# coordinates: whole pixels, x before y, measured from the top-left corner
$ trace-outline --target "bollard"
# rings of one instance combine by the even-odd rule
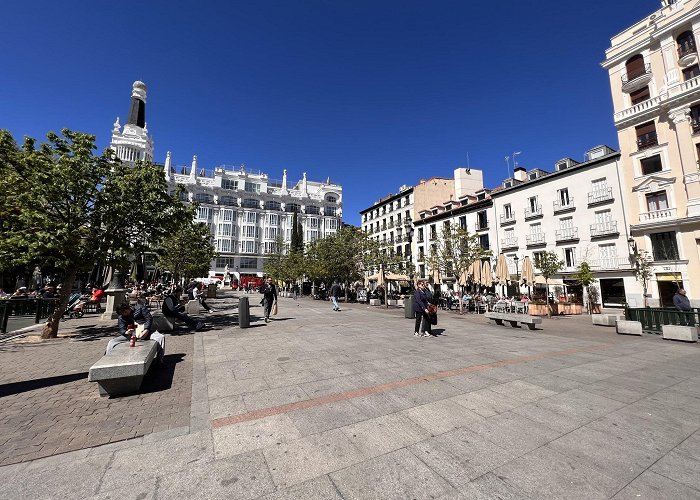
[[[415,313],[413,309],[413,301],[412,297],[408,297],[404,299],[405,318],[410,319],[414,319],[415,317]]]
[[[238,312],[239,318],[239,328],[248,328],[250,325],[250,320],[249,297],[240,297],[239,300]]]

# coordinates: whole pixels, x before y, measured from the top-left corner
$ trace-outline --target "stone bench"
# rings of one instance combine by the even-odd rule
[[[493,312],[487,312],[483,315],[490,320],[495,321],[497,325],[503,325],[503,321],[508,321],[512,327],[517,327],[519,323],[525,325],[527,325],[530,330],[534,330],[536,324],[541,324],[543,319],[526,314]]]
[[[145,375],[157,353],[157,342],[150,340],[136,342],[136,347],[130,347],[128,342],[120,343],[111,351],[109,355],[105,355],[90,368],[88,378],[89,382],[96,382],[101,396],[113,396],[138,392],[140,388]]]
[[[163,315],[154,315],[153,317],[152,330],[160,332],[169,332],[173,331],[175,324],[175,318],[167,317]]]
[[[698,342],[698,331],[697,327],[693,326],[669,325],[662,325],[662,333],[663,339],[679,340],[689,342]]]
[[[621,319],[616,320],[616,332],[619,334],[642,336],[643,332],[641,322],[637,321],[633,321]]]
[[[381,300],[379,299],[370,299],[369,301],[369,305],[372,306],[380,306],[381,304]]]
[[[613,314],[592,314],[592,324],[600,326],[616,326],[616,322],[619,320],[624,320],[624,316]]]
[[[189,300],[185,306],[185,313],[189,316],[195,316],[200,314],[202,307],[198,300]]]

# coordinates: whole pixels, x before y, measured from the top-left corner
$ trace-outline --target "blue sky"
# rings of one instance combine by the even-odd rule
[[[359,224],[359,211],[400,186],[433,176],[451,176],[454,168],[465,165],[485,170],[486,186],[496,186],[508,174],[504,157],[520,150],[519,165],[550,170],[556,160],[568,156],[580,160],[586,150],[603,142],[617,149],[607,73],[600,66],[611,37],[660,7],[658,0],[500,2],[347,0],[183,2],[184,8],[164,0],[129,3],[80,0],[72,2],[7,2],[0,23],[0,45],[3,49],[3,68],[0,72],[0,127],[8,129],[18,138],[25,135],[43,138],[47,131],[66,127],[96,134],[100,148],[107,147],[114,118],[126,119],[132,81],[142,79],[148,86],[147,120],[156,145],[156,161],[162,162],[170,149],[176,164],[189,164],[194,153],[201,167],[244,164],[279,179],[285,167],[293,180],[306,171],[313,180],[331,179],[344,185],[344,221]]]

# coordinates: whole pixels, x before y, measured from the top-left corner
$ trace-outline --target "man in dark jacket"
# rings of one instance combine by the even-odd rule
[[[108,355],[117,344],[128,342],[132,335],[136,335],[139,340],[153,340],[157,342],[157,359],[159,363],[163,364],[163,359],[165,347],[165,336],[156,331],[151,331],[152,325],[152,315],[145,305],[139,304],[132,306],[126,303],[117,306],[119,336],[109,341],[106,351]],[[130,329],[129,326],[135,326],[135,329]]]
[[[263,285],[260,289],[260,291],[263,295],[262,303],[263,305],[265,322],[268,323],[270,319],[270,314],[273,304],[277,302],[277,293],[276,286],[272,282],[272,278],[268,277]]]
[[[680,311],[688,312],[692,311],[692,309],[689,300],[686,295],[686,291],[680,287],[676,293],[673,298],[673,302],[675,307]]]
[[[337,281],[334,281],[330,291],[331,300],[333,304],[333,311],[339,311],[341,310],[338,303],[338,299],[341,292],[341,288]]]
[[[416,316],[414,331],[414,336],[430,337],[435,335],[432,334],[431,325],[429,315],[429,305],[432,298],[432,295],[428,289],[424,280],[418,281],[418,286],[414,294],[413,301],[413,310]],[[425,330],[421,332],[421,323],[425,329]]]
[[[179,303],[179,296],[182,289],[177,288],[167,295],[163,302],[162,311],[164,316],[177,319],[187,324],[191,329],[200,330],[206,325],[202,321],[198,321],[185,314],[182,307]]]

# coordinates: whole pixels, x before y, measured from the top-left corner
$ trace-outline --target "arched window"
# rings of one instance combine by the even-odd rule
[[[286,206],[286,212],[290,212],[291,213],[295,212],[299,212],[301,207],[300,206],[299,204],[291,203],[287,203]]]
[[[243,199],[242,207],[246,208],[250,208],[259,209],[260,207],[260,203],[258,200],[249,198],[247,199]]]
[[[631,81],[640,76],[644,75],[646,71],[646,66],[644,61],[644,57],[640,54],[638,54],[628,59],[626,65],[627,81]]]
[[[266,201],[264,206],[266,211],[267,210],[274,210],[278,211],[281,210],[281,203],[277,201],[269,200],[271,201]]]
[[[330,203],[335,203],[337,202],[337,198],[335,195],[331,194],[330,194],[326,196],[326,201]]]
[[[213,195],[206,193],[196,193],[195,196],[195,201],[196,201],[200,203],[213,203]]]
[[[220,205],[233,206],[237,206],[237,200],[235,197],[231,196],[221,196],[219,199],[219,203]]]
[[[697,53],[697,50],[695,42],[693,33],[690,31],[685,31],[679,35],[676,39],[678,46],[678,57],[682,58],[690,54]]]
[[[306,214],[320,214],[320,208],[317,206],[306,206]]]

